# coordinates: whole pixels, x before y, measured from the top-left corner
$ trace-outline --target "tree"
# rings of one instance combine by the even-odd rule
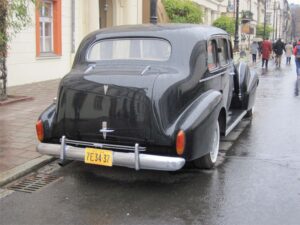
[[[222,16],[220,17],[213,22],[213,26],[215,26],[224,30],[231,35],[234,35],[235,29],[235,21],[233,17],[226,16]]]
[[[197,24],[202,22],[203,13],[201,7],[197,4],[189,0],[163,0],[163,4],[170,20],[171,22],[176,23],[192,23]]]
[[[8,44],[12,37],[17,33],[23,29],[31,21],[28,9],[29,8],[29,4],[35,2],[35,0],[0,0],[0,100],[5,100],[7,97],[6,89],[7,77],[7,72],[6,63]]]
[[[262,24],[258,24],[256,27],[256,35],[257,37],[261,37],[264,38],[264,25]],[[269,25],[266,25],[266,28],[265,37],[270,37],[270,35],[273,30]]]

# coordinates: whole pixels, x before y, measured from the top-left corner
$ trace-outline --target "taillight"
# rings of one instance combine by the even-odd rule
[[[177,135],[176,142],[176,151],[179,156],[183,155],[185,147],[185,135],[184,131],[180,130]]]
[[[39,120],[36,124],[36,129],[38,140],[42,142],[44,138],[44,131],[43,124],[41,120]]]

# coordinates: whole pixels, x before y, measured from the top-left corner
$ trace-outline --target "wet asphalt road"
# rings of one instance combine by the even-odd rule
[[[266,73],[258,67],[257,71],[261,74],[254,115],[251,125],[245,130],[230,150],[226,152],[222,162],[213,171],[201,171],[188,169],[175,173],[144,171],[136,172],[129,169],[96,167],[84,165],[80,163],[72,163],[63,168],[47,167],[43,171],[58,175],[62,178],[33,194],[14,192],[0,200],[0,224],[137,224],[196,224],[267,225],[271,224],[286,225],[300,225],[300,98],[299,94],[300,82],[296,82],[294,65],[287,67],[283,66],[281,70],[276,70],[272,68]]]

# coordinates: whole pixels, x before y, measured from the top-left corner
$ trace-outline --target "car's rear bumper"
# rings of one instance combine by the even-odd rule
[[[154,170],[169,171],[175,171],[181,169],[185,163],[185,159],[180,157],[176,157],[162,156],[140,153],[138,149],[138,145],[135,145],[135,152],[125,152],[113,151],[113,166],[121,166],[125,167],[134,168],[137,170],[142,169]],[[37,151],[42,154],[49,155],[60,158],[62,161],[67,160],[85,161],[85,147],[78,147],[67,145],[63,140],[61,144],[39,143],[37,146]]]

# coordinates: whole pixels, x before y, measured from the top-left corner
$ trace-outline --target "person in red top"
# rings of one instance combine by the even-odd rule
[[[295,56],[296,72],[298,79],[300,76],[300,39],[299,39],[297,44],[295,46],[293,50],[293,53]]]
[[[263,68],[265,64],[266,65],[266,69],[268,69],[268,62],[270,55],[272,51],[272,45],[270,41],[269,42],[268,38],[265,38],[263,42],[262,43],[261,49],[262,53],[262,66]]]

